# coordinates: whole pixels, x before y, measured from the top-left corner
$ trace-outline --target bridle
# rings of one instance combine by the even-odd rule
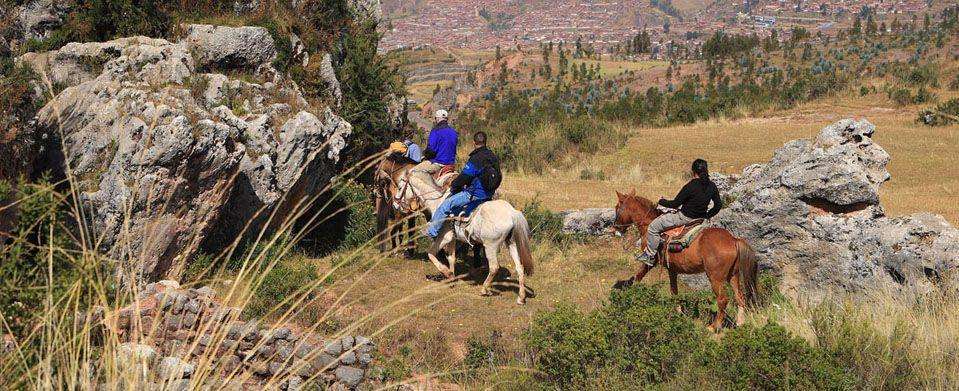
[[[423,205],[427,201],[431,201],[443,198],[446,192],[439,190],[435,190],[422,194],[418,194],[416,187],[411,184],[411,174],[412,168],[408,169],[403,175],[403,183],[401,186],[393,176],[405,167],[401,167],[389,172],[381,169],[381,171],[389,182],[389,186],[398,190],[390,197],[392,202],[402,213],[407,214],[412,213],[419,209],[419,205],[415,205],[413,201],[418,201]],[[408,191],[414,196],[409,201],[403,196]],[[387,190],[382,186],[384,194],[378,194],[377,197],[386,197]],[[425,197],[434,193],[438,194],[438,196],[430,198]]]
[[[617,208],[615,217],[614,218],[614,223],[612,226],[614,229],[619,228],[623,228],[627,233],[622,237],[624,238],[623,245],[624,250],[629,250],[631,245],[633,241],[629,238],[628,233],[628,227],[636,225],[638,230],[640,225],[638,225],[640,221],[648,221],[648,219],[653,213],[654,208],[648,208],[646,214],[643,215],[642,219],[636,220],[632,223],[626,224],[617,224],[616,221],[619,221],[619,208]],[[642,232],[640,232],[640,236],[642,236]]]

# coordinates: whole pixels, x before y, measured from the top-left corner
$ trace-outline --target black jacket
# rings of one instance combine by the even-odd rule
[[[494,165],[498,164],[498,160],[493,152],[485,146],[480,146],[470,153],[469,158],[461,173],[454,181],[451,185],[452,194],[458,193],[465,188],[474,196],[478,198],[492,198],[491,189],[485,189],[480,178],[484,170]]]
[[[717,214],[723,206],[718,189],[711,180],[702,178],[696,178],[687,183],[678,194],[674,200],[667,200],[663,199],[659,200],[659,205],[674,209],[679,209],[683,215],[694,219],[711,218]],[[714,202],[712,208],[709,208],[710,201]]]

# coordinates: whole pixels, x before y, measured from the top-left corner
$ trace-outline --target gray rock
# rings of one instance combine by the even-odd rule
[[[571,234],[581,234],[599,236],[608,234],[608,228],[611,227],[615,220],[615,209],[609,208],[594,208],[582,210],[568,211],[561,213],[563,221],[563,232]]]
[[[304,382],[302,378],[298,376],[291,376],[287,381],[285,385],[287,391],[297,391],[302,390],[304,386]]]
[[[343,351],[342,343],[338,340],[325,344],[324,351],[328,354],[332,356],[339,356]]]
[[[197,67],[206,70],[214,70],[223,72],[240,69],[257,72],[269,66],[277,55],[274,40],[266,28],[249,26],[235,27],[204,25],[189,25],[186,29],[186,35],[185,42],[188,49],[193,55]]]
[[[313,359],[312,366],[318,370],[328,370],[334,368],[336,363],[339,362],[335,356],[325,353],[320,353]]]
[[[363,380],[365,373],[362,369],[349,366],[340,366],[335,371],[336,379],[351,388],[357,387]]]
[[[340,360],[341,363],[345,365],[351,365],[355,364],[357,360],[357,356],[355,352],[351,351],[350,351],[341,355]]]
[[[959,233],[941,217],[925,214],[888,219],[879,203],[879,188],[890,176],[885,167],[891,158],[872,138],[876,128],[867,121],[842,120],[823,129],[815,140],[795,140],[780,148],[768,164],[748,166],[727,194],[734,201],[711,222],[747,240],[756,250],[762,268],[769,269],[783,277],[782,290],[793,297],[818,301],[835,291],[858,293],[879,289],[891,290],[905,297],[913,297],[931,291],[939,279],[952,275],[959,265]]]
[[[354,345],[355,341],[355,339],[351,336],[345,336],[340,339],[340,340],[343,351],[348,351],[352,349]]]
[[[164,357],[158,365],[157,372],[161,379],[174,379],[189,378],[193,375],[195,368],[193,364],[183,361],[176,357]]]
[[[270,78],[275,47],[266,29],[189,26],[186,40],[178,43],[143,37],[122,38],[107,42],[71,43],[56,51],[25,54],[16,60],[46,75],[52,83],[66,88],[47,102],[36,116],[36,140],[44,140],[43,150],[62,151],[76,181],[81,202],[88,208],[91,229],[96,230],[103,251],[116,259],[130,260],[119,266],[122,275],[154,280],[164,275],[177,262],[191,259],[201,247],[214,251],[233,241],[251,220],[250,232],[258,232],[268,217],[259,217],[261,210],[276,210],[275,221],[286,219],[299,199],[313,195],[336,174],[338,158],[353,128],[329,109],[312,110],[292,81],[284,78]],[[232,70],[254,68],[272,83],[272,88],[219,74],[203,74],[223,67]],[[285,193],[291,197],[281,204]]]

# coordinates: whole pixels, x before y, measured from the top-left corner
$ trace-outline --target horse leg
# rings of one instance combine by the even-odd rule
[[[525,281],[526,273],[521,261],[519,251],[515,243],[510,243],[509,248],[510,255],[513,260],[517,272],[518,284],[518,293],[517,304],[523,305],[526,301],[527,294]]]
[[[486,244],[484,247],[489,269],[487,277],[484,282],[481,291],[481,295],[486,296],[491,296],[490,288],[494,278],[498,272],[499,266],[498,260],[497,258],[498,246],[490,244]]]
[[[667,268],[669,279],[670,287],[670,291],[673,296],[678,295],[678,290],[677,273],[672,270]],[[681,305],[678,305],[676,308],[677,313],[682,313],[683,309]]]
[[[449,241],[449,243],[445,247],[449,264],[449,269],[451,276],[455,276],[456,252],[456,240],[454,239]]]
[[[711,331],[718,332],[722,327],[726,314],[725,309],[728,303],[728,298],[725,289],[725,279],[717,279],[716,277],[708,275],[713,290],[716,297],[717,309],[717,313],[713,322],[709,327]]]
[[[635,283],[639,283],[652,268],[648,265],[644,264],[642,264],[636,274],[634,280]]]
[[[427,254],[429,259],[434,265],[440,273],[444,274],[447,278],[451,278],[450,272],[438,259],[438,254],[443,244],[443,238],[442,236],[433,240],[433,242],[430,247]]]
[[[745,298],[740,282],[741,281],[738,274],[734,274],[731,280],[732,285],[737,305],[736,326],[740,326],[745,323],[746,302]]]

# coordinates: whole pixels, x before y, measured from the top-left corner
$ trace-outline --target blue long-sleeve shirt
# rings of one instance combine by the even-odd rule
[[[437,124],[435,128],[431,130],[428,140],[427,148],[435,152],[436,156],[430,160],[434,163],[445,165],[451,165],[456,163],[456,151],[458,143],[458,135],[455,129],[451,127],[446,121]]]
[[[418,145],[410,140],[405,140],[404,143],[407,147],[407,151],[405,156],[417,163],[419,163],[422,161],[423,157],[421,149]]]

